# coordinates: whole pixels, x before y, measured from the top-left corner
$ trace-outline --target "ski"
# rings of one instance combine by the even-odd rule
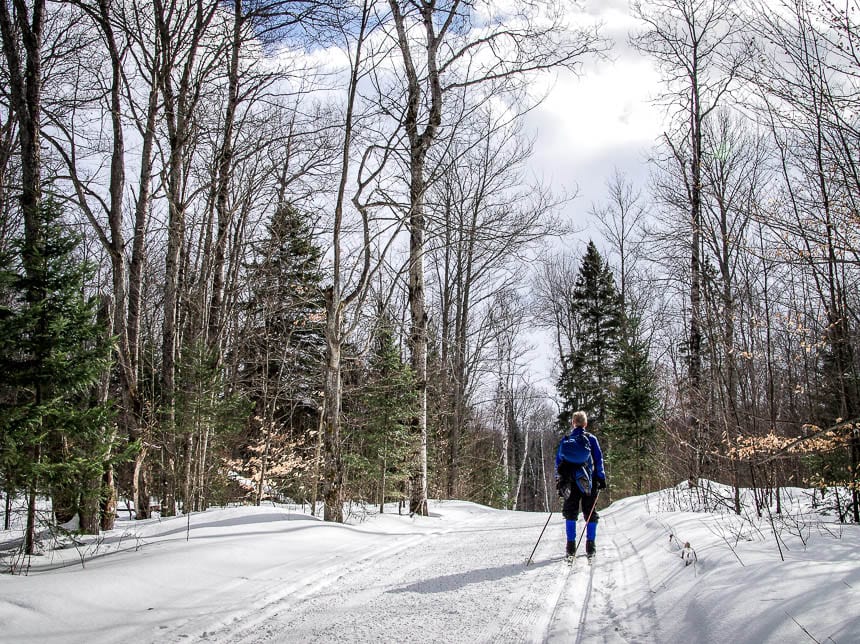
[[[566,555],[564,558],[565,563],[572,567],[578,559],[587,559],[589,564],[591,564],[593,556],[589,556],[581,554],[574,555],[576,556],[570,555]]]
[[[570,567],[573,567],[577,559],[585,559],[589,565],[593,565],[594,561],[596,557],[595,554],[588,555],[582,554],[578,554],[574,556],[572,555],[565,555],[562,560]]]

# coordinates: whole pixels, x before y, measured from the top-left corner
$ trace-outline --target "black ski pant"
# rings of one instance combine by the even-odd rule
[[[583,494],[573,482],[570,496],[564,500],[562,513],[565,519],[572,520],[576,520],[581,509],[584,517],[590,522],[598,522],[599,515],[597,511],[593,510],[596,500],[596,494]]]
[[[590,522],[597,522],[599,515],[597,511],[593,510],[597,497],[597,488],[593,481],[592,490],[591,494],[583,494],[576,484],[574,477],[575,466],[565,462],[561,462],[558,472],[562,483],[569,482],[571,490],[570,496],[564,500],[562,513],[565,519],[572,520],[576,520],[581,509],[584,517]]]

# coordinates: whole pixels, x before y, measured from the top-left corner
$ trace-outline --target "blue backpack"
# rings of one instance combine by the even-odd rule
[[[571,464],[571,475],[578,488],[583,494],[590,495],[592,490],[593,461],[590,442],[587,434],[584,432],[576,436],[572,435],[563,438],[561,445],[561,455],[563,462]]]

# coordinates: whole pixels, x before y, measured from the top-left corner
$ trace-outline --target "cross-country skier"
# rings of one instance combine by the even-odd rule
[[[595,541],[599,514],[594,508],[599,489],[605,489],[606,483],[602,453],[597,438],[592,434],[585,431],[587,424],[587,414],[583,411],[576,411],[571,418],[572,431],[561,439],[556,456],[556,469],[559,495],[564,498],[563,515],[566,520],[566,552],[568,557],[573,557],[576,551],[576,525],[580,507],[587,521],[586,532],[586,553],[590,558],[596,551]]]

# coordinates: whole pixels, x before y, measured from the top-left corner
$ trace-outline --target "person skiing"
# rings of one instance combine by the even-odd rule
[[[566,553],[569,558],[574,557],[576,550],[576,526],[580,507],[587,522],[586,529],[586,554],[590,557],[596,553],[595,541],[599,514],[594,508],[599,490],[605,489],[606,485],[603,457],[597,438],[592,434],[585,431],[588,423],[586,411],[577,411],[571,416],[572,431],[561,439],[556,456],[556,475],[559,495],[564,499],[562,513],[566,521]]]

